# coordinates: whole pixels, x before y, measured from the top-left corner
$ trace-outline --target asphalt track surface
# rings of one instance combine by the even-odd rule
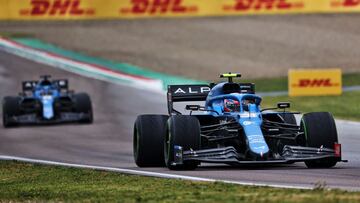
[[[40,64],[35,63],[0,51],[0,97],[17,94],[21,87],[19,83],[23,80],[35,79],[42,74],[51,74],[55,78],[68,78],[70,82],[70,87],[75,90],[88,92],[92,98],[95,117],[94,125],[66,125],[31,127],[26,127],[7,129],[0,127],[0,155],[5,155],[56,161],[79,164],[83,164],[158,172],[234,181],[309,187],[318,182],[325,182],[328,187],[340,188],[354,190],[360,190],[360,125],[356,123],[338,121],[339,140],[343,145],[343,158],[348,159],[350,163],[340,163],[333,169],[307,169],[303,163],[289,165],[261,167],[232,167],[224,165],[204,165],[194,171],[170,171],[165,168],[137,168],[133,161],[132,148],[132,127],[137,115],[149,113],[166,113],[166,101],[165,96],[123,86],[87,78]]]

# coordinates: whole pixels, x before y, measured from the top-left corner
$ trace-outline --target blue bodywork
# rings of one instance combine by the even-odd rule
[[[278,164],[314,161],[329,159],[336,161],[341,161],[341,153],[336,154],[331,145],[325,149],[321,146],[307,146],[306,132],[302,129],[303,121],[298,126],[295,116],[298,112],[285,111],[290,107],[290,102],[279,102],[276,107],[261,109],[262,98],[255,94],[255,83],[236,83],[232,79],[242,75],[229,73],[220,75],[221,78],[228,78],[228,82],[224,82],[217,84],[212,83],[201,85],[169,85],[167,93],[169,118],[167,128],[170,133],[166,133],[164,149],[167,153],[167,166],[171,169],[177,168],[182,169],[183,166],[190,167],[202,162],[209,163],[224,163],[232,165],[245,164]],[[182,112],[180,108],[175,109],[173,103],[187,102],[185,108],[188,112]],[[189,102],[202,102],[205,101],[205,105],[189,104]],[[189,129],[183,130],[185,125],[189,125]],[[173,156],[173,160],[169,159]],[[200,131],[197,131],[198,126]]]
[[[14,126],[39,124],[39,125],[67,123],[75,122],[86,123],[92,123],[93,119],[92,108],[91,101],[89,95],[83,92],[79,93],[76,93],[68,88],[68,79],[62,79],[50,80],[51,76],[49,75],[43,75],[45,76],[40,76],[41,80],[25,81],[22,82],[22,92],[20,92],[18,96],[8,96],[4,98],[3,108],[9,111],[5,114],[3,114],[3,119],[6,127]]]
[[[54,102],[56,98],[60,97],[61,93],[60,88],[53,84],[48,83],[44,84],[45,82],[43,81],[36,85],[32,93],[32,97],[40,101],[42,105],[42,115],[44,119],[50,119],[54,118],[55,114],[54,106]]]
[[[259,96],[252,94],[247,94],[233,93],[227,94],[223,92],[223,87],[226,83],[225,82],[218,84],[212,88],[208,95],[206,100],[205,107],[208,112],[214,116],[228,116],[232,117],[241,125],[244,130],[245,134],[246,142],[249,148],[249,152],[256,157],[262,157],[266,156],[269,152],[269,148],[266,142],[261,129],[262,121],[262,115],[260,111],[260,104],[263,99]],[[224,99],[232,99],[240,102],[240,112],[224,112]],[[246,109],[244,105],[242,105],[244,100],[249,100],[249,99],[255,102],[248,104]]]

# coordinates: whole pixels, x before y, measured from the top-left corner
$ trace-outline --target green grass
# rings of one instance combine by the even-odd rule
[[[360,121],[360,91],[356,91],[352,92],[346,92],[341,95],[343,96],[329,96],[307,97],[290,97],[286,96],[268,97],[263,97],[262,107],[270,107],[275,106],[277,102],[286,101],[291,101],[291,110],[300,111],[304,113],[309,112],[314,112],[327,111],[332,113],[336,118],[347,119],[353,120]]]
[[[256,84],[256,91],[259,92],[281,91],[287,91],[288,89],[288,82],[287,77],[278,77],[276,78],[269,78],[249,79],[250,80],[246,79],[243,80],[241,79],[237,81],[242,82],[252,82]],[[360,73],[345,73],[347,74],[343,74],[343,86],[351,86],[360,85]]]
[[[16,201],[44,202],[52,201],[59,202],[250,202],[296,202],[300,203],[317,202],[324,202],[328,203],[337,202],[360,202],[360,192],[349,192],[337,190],[326,190],[322,189],[310,190],[281,189],[264,187],[241,186],[216,182],[212,183],[196,182],[155,178],[126,175],[115,173],[91,170],[26,164],[16,162],[4,161],[0,161],[0,202]]]

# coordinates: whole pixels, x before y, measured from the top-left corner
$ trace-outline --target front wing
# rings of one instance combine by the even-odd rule
[[[187,161],[195,161],[211,163],[221,163],[233,165],[270,164],[288,164],[296,162],[302,162],[312,160],[318,160],[330,158],[333,158],[338,161],[346,161],[341,159],[341,152],[334,149],[323,148],[319,148],[296,146],[288,146],[288,145],[284,147],[283,154],[271,159],[263,160],[247,160],[244,155],[238,153],[234,147],[228,147],[211,149],[199,150],[195,151],[191,150],[187,151],[183,151],[181,146],[175,146],[174,160],[173,165],[180,165]]]
[[[74,123],[89,119],[91,116],[90,114],[84,113],[65,112],[61,112],[56,118],[52,119],[45,119],[41,117],[40,117],[36,114],[28,114],[17,116],[10,117],[9,120],[10,121],[17,124],[22,125],[42,125],[51,124],[70,123]]]

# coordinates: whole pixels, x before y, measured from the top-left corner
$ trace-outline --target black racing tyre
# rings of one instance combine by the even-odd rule
[[[88,115],[88,116],[80,121],[82,123],[92,123],[93,121],[93,115],[91,99],[87,93],[78,93],[74,95],[74,99],[75,112],[80,113],[84,113]]]
[[[285,123],[295,125],[297,124],[296,119],[294,114],[285,113],[283,114],[279,114],[283,119]]]
[[[11,119],[11,117],[16,116],[18,116],[20,113],[20,104],[21,98],[19,97],[5,97],[3,100],[2,104],[3,116],[3,125],[5,128],[17,126],[17,123]]]
[[[200,130],[200,124],[197,118],[192,116],[180,115],[174,115],[169,118],[167,122],[166,134],[165,138],[164,147],[165,162],[167,167],[172,170],[190,170],[194,169],[199,165],[199,161],[187,161],[182,164],[175,165],[174,162],[175,157],[174,146],[181,146],[184,152],[191,149],[194,150],[199,150],[201,145]]]
[[[317,148],[323,146],[323,147],[333,149],[335,143],[338,143],[338,138],[336,126],[333,116],[327,112],[316,112],[312,113],[308,113],[303,116],[300,123],[301,131],[303,131],[305,136],[305,145],[309,147],[315,147]],[[305,161],[306,166],[309,168],[330,168],[336,165],[337,161],[335,158],[329,158],[325,159],[308,161]]]
[[[166,131],[166,124],[168,117],[167,115],[141,115],[137,117],[134,125],[133,138],[133,151],[135,163],[140,167],[161,167],[165,166],[164,157],[163,144]]]

